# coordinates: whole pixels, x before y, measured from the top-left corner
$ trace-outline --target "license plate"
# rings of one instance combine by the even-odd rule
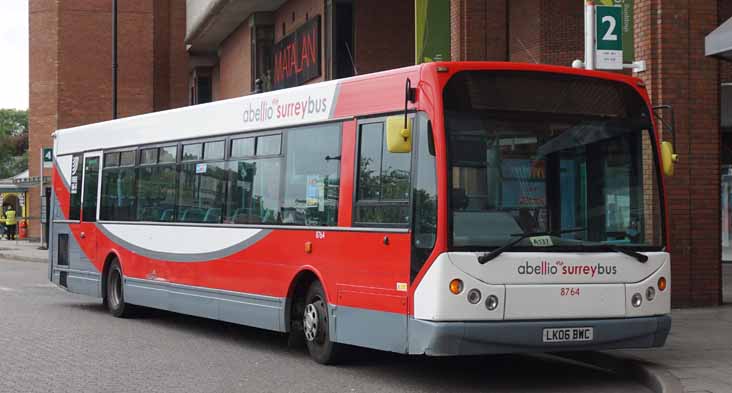
[[[592,341],[594,330],[592,327],[580,327],[576,328],[549,328],[543,329],[543,342],[546,343],[571,342],[577,342]]]

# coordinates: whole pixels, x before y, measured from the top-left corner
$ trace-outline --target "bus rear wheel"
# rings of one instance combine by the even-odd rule
[[[124,318],[132,316],[134,311],[134,306],[130,305],[125,302],[122,270],[117,260],[113,260],[110,264],[106,278],[106,291],[104,301],[110,313],[116,317]]]
[[[308,350],[311,357],[317,362],[321,364],[335,364],[339,360],[339,356],[342,351],[342,345],[332,341],[329,329],[329,317],[327,301],[321,283],[315,280],[311,285],[307,292],[303,316],[303,329]]]

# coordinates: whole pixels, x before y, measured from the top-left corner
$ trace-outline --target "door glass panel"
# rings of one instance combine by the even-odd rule
[[[69,220],[79,220],[81,215],[81,195],[82,173],[81,166],[82,156],[79,154],[72,157],[71,174],[69,189],[70,195],[70,201]]]
[[[83,187],[82,220],[88,222],[95,222],[96,218],[99,169],[99,157],[89,157],[85,159]]]

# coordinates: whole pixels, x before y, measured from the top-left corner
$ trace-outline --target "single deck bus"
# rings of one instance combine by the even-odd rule
[[[662,143],[646,90],[641,80],[623,75],[551,66],[488,62],[438,62],[55,131],[49,280],[68,291],[101,298],[113,316],[127,317],[138,305],[284,332],[305,343],[315,361],[332,364],[345,344],[408,354],[453,355],[663,346],[670,328],[670,258],[663,172],[672,173],[674,156],[666,141]]]

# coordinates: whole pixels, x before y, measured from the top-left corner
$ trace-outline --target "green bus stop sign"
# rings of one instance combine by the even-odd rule
[[[595,42],[596,58],[596,67],[599,69],[622,69],[623,59],[623,37],[622,28],[623,24],[622,13],[622,7],[618,6],[596,6],[596,28]]]
[[[596,41],[598,50],[618,50],[622,51],[622,8],[615,6],[596,6]]]
[[[52,167],[53,159],[53,149],[51,148],[43,148],[42,154],[43,156],[43,166],[44,168],[48,168]]]

